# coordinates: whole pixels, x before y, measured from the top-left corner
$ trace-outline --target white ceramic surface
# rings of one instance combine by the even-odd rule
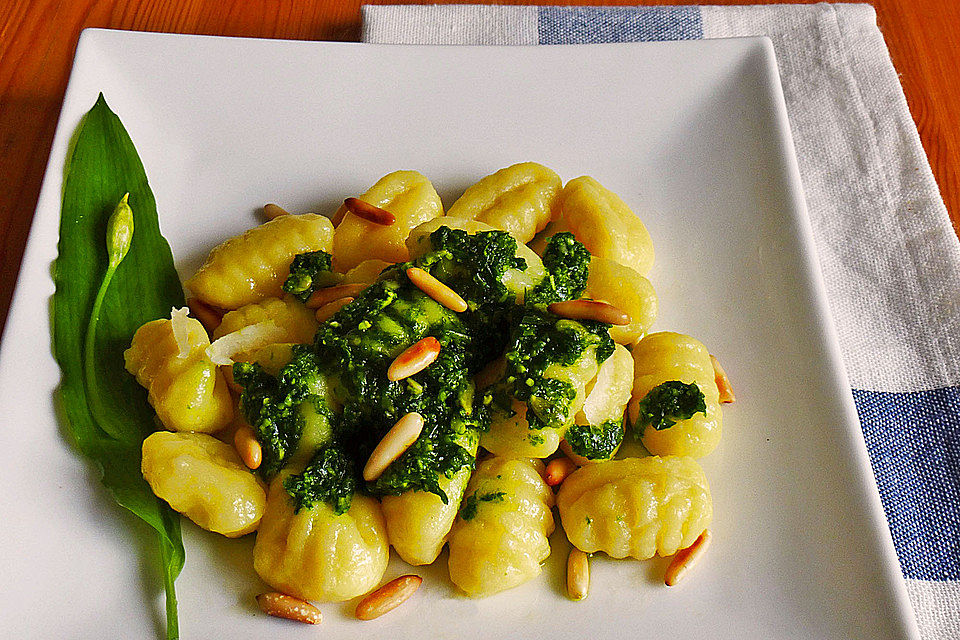
[[[457,596],[446,579],[445,558],[425,571],[424,588],[402,608],[370,624],[354,621],[351,604],[323,605],[325,630],[269,619],[257,611],[252,597],[265,588],[252,571],[252,540],[226,541],[184,522],[187,564],[178,584],[183,638],[361,638],[534,638],[889,639],[916,636],[824,301],[771,44],[764,39],[558,47],[406,47],[255,40],[87,31],[81,39],[0,353],[0,436],[3,521],[0,544],[6,592],[0,614],[0,636],[24,638],[147,638],[158,634],[162,601],[152,566],[156,547],[146,528],[112,504],[88,467],[73,454],[60,434],[52,400],[59,373],[50,353],[48,319],[64,160],[73,129],[101,91],[126,125],[143,159],[180,272],[187,277],[212,245],[256,223],[255,207],[272,200],[293,211],[332,212],[343,197],[361,192],[384,173],[400,168],[417,168],[433,180],[448,207],[464,187],[495,169],[523,160],[541,161],[568,179],[588,172],[622,196],[645,221],[654,239],[658,259],[651,276],[662,301],[656,328],[692,333],[719,355],[734,383],[739,401],[725,410],[725,433],[720,449],[702,461],[715,497],[714,544],[701,566],[678,588],[662,587],[663,562],[594,560],[590,598],[573,604],[561,592],[567,544],[555,536],[554,552],[539,580],[479,602]],[[405,570],[395,558],[387,577]]]

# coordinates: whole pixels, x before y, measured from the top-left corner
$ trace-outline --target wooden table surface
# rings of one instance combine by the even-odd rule
[[[399,0],[0,0],[0,331],[5,322],[80,31],[87,27],[165,32],[314,40],[359,40],[361,4],[411,4]],[[957,171],[960,147],[960,47],[960,0],[873,0],[873,4],[925,148],[955,228],[960,231],[960,184]],[[555,1],[498,2],[504,4],[751,4],[750,0],[719,0]],[[773,1],[761,0],[752,4],[767,4]]]

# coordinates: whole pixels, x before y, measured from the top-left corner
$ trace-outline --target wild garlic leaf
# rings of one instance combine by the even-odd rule
[[[169,315],[171,307],[184,305],[183,293],[168,244],[160,233],[155,201],[137,151],[118,117],[109,109],[102,95],[80,123],[65,174],[57,261],[53,270],[56,289],[52,304],[54,353],[63,374],[57,398],[68,429],[81,453],[93,462],[116,502],[148,523],[159,534],[162,568],[167,598],[167,638],[179,637],[173,581],[183,567],[184,555],[178,515],[155,496],[140,473],[141,442],[156,427],[144,390],[124,368],[123,354],[137,328],[148,321]],[[106,241],[108,219],[126,192],[135,220],[131,245],[107,289],[93,333],[94,373],[85,383],[84,345],[88,319],[109,262]]]

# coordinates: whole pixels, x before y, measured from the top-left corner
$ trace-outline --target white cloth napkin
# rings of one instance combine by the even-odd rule
[[[949,220],[871,6],[864,4],[822,4],[816,5],[625,7],[367,6],[363,8],[363,40],[375,43],[537,45],[712,38],[765,35],[774,42],[823,276],[877,483],[922,636],[931,640],[960,639],[960,307],[960,245]]]

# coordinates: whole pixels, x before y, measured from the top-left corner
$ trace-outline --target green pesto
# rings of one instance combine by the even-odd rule
[[[291,361],[274,377],[266,373],[260,365],[253,363],[236,363],[233,368],[235,381],[244,388],[241,397],[241,410],[245,418],[254,429],[263,450],[263,462],[259,470],[263,476],[269,478],[283,468],[292,454],[296,452],[304,429],[304,416],[300,405],[307,401],[317,413],[332,421],[335,417],[323,400],[326,394],[326,379],[321,375],[317,356],[307,345],[297,345],[293,348]]]
[[[642,435],[645,428],[651,426],[658,431],[674,426],[678,421],[688,419],[697,413],[706,414],[705,397],[696,383],[684,383],[680,381],[674,380],[665,382],[655,387],[638,403],[639,411],[638,417],[634,427],[638,435]]]
[[[564,437],[574,453],[589,460],[609,460],[617,450],[622,442],[624,432],[622,420],[610,420],[597,425],[572,425],[566,432]]]
[[[544,376],[550,365],[573,366],[583,357],[596,358],[598,364],[612,353],[614,345],[604,324],[590,322],[582,322],[557,317],[534,307],[528,307],[516,323],[506,353],[506,368],[504,380],[492,393],[510,396],[527,404],[527,420],[531,429],[564,428],[572,419],[572,404],[576,397],[576,390],[569,382]],[[501,400],[493,400],[498,407],[506,404]]]
[[[579,298],[586,287],[588,277],[591,254],[570,232],[561,232],[549,238],[543,257],[543,262],[548,276],[530,291],[527,296],[527,302],[534,304],[548,304],[554,302]]]
[[[460,511],[460,516],[463,520],[468,521],[476,517],[479,505],[483,502],[502,502],[506,494],[502,491],[497,491],[480,495],[476,492],[466,498],[463,503],[462,507]]]
[[[315,457],[308,466],[312,477],[340,477],[342,457],[350,458],[354,474],[386,432],[406,413],[418,412],[426,423],[418,440],[374,482],[352,484],[376,495],[396,495],[413,490],[429,491],[448,501],[440,481],[474,465],[480,431],[488,427],[488,409],[474,399],[473,374],[503,351],[507,322],[516,304],[501,280],[508,269],[526,269],[525,263],[516,257],[516,243],[510,235],[499,231],[473,234],[442,228],[430,235],[432,250],[412,262],[389,267],[378,282],[374,283],[319,328],[311,345],[297,346],[294,359],[273,379],[255,365],[235,365],[235,377],[244,388],[241,404],[264,447],[265,475],[272,475],[288,464],[296,464],[313,447],[340,454]],[[392,382],[386,378],[386,368],[404,349],[430,335],[441,342],[441,353],[430,366],[405,380]],[[467,298],[469,311],[458,314],[439,304],[410,283],[404,272],[411,266],[422,267]],[[321,500],[338,505],[341,498],[327,483],[299,481],[293,486],[303,506]],[[312,265],[321,272],[328,268],[327,260],[316,252],[297,257],[290,272],[298,276]],[[291,280],[292,293],[307,292],[308,286]]]
[[[495,358],[507,353],[508,378],[498,387],[530,405],[531,427],[566,426],[572,419],[571,404],[577,393],[569,383],[544,377],[547,367],[555,363],[573,365],[582,357],[608,357],[614,348],[604,324],[560,319],[547,313],[543,304],[518,306],[502,280],[509,269],[527,269],[524,259],[516,257],[517,243],[506,231],[487,231],[474,234],[442,227],[430,234],[431,250],[415,260],[387,268],[379,279],[319,327],[312,344],[295,347],[293,360],[274,378],[255,365],[235,364],[235,380],[245,388],[240,402],[264,449],[263,474],[268,477],[286,466],[311,460],[300,479],[286,487],[302,509],[323,499],[338,509],[346,494],[337,493],[326,479],[354,474],[347,494],[359,489],[381,496],[420,490],[434,493],[447,503],[441,481],[474,466],[480,431],[488,429],[491,395],[474,396],[473,375]],[[590,255],[571,235],[558,234],[547,253],[552,277],[542,296],[579,296],[586,281]],[[377,480],[364,484],[356,475],[382,436],[402,417],[413,411],[423,416],[425,425],[418,439]],[[428,367],[407,379],[393,382],[386,378],[386,368],[405,348],[430,335],[441,343],[440,356]],[[408,281],[406,268],[419,266],[458,292],[468,303],[468,311],[458,314],[433,300]],[[317,280],[329,271],[329,261],[320,251],[295,258],[285,289],[306,299]],[[316,452],[337,451],[324,456]]]
[[[503,277],[510,269],[527,270],[525,259],[516,256],[517,242],[509,233],[497,229],[469,234],[463,230],[441,227],[429,235],[432,250],[410,263],[401,266],[401,273],[409,266],[417,266],[427,271],[457,292],[468,303],[468,312],[459,315],[466,331],[475,337],[469,365],[474,373],[488,362],[502,354],[509,334],[505,329],[510,326],[517,308],[513,301],[513,296],[503,283]]]
[[[371,286],[320,328],[315,339],[316,352],[331,380],[333,396],[342,407],[341,428],[348,447],[358,459],[365,459],[387,431],[405,414],[415,411],[424,417],[425,427],[418,440],[375,481],[366,487],[376,495],[398,495],[409,490],[422,490],[434,493],[446,503],[447,497],[439,485],[441,475],[449,478],[464,468],[472,468],[479,430],[486,426],[485,412],[473,403],[474,391],[468,357],[476,340],[456,313],[442,306],[408,282],[401,267],[391,270],[389,277]],[[394,358],[412,344],[428,336],[436,337],[442,345],[439,356],[428,368],[405,380],[390,382],[384,373]]]
[[[510,269],[526,270],[527,266],[524,259],[516,256],[517,242],[508,232],[497,230],[486,231],[470,234],[463,230],[441,227],[430,234],[432,251],[415,260],[416,266],[424,269],[459,293],[467,302],[470,308],[475,309],[492,304],[502,304],[508,300],[510,294],[502,281],[504,274]]]
[[[318,289],[335,284],[339,281],[340,276],[332,271],[332,255],[323,251],[314,251],[296,255],[291,264],[289,274],[282,287],[284,291],[292,294],[303,303]]]
[[[320,500],[327,502],[336,515],[341,515],[349,509],[357,483],[357,474],[354,460],[339,448],[333,446],[319,449],[301,473],[287,477],[283,485],[294,501],[294,510],[297,514],[303,509],[309,509]]]

